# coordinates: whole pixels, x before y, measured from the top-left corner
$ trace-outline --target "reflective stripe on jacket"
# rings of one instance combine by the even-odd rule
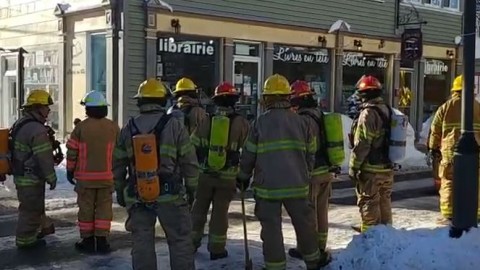
[[[98,188],[109,187],[113,185],[112,161],[113,151],[116,139],[119,133],[120,129],[116,123],[106,118],[99,119],[91,118],[87,118],[79,123],[73,130],[67,143],[67,170],[74,172],[74,176],[84,187],[91,188]]]
[[[160,174],[174,174],[175,170],[180,172],[180,176],[184,179],[185,185],[191,188],[195,188],[198,184],[199,168],[196,155],[195,150],[191,142],[187,131],[183,124],[176,119],[172,117],[165,126],[160,136],[160,145],[157,146],[160,156]],[[130,175],[134,172],[134,156],[131,138],[132,137],[130,123],[129,121],[122,129],[115,146],[113,158],[113,169],[115,185],[116,190],[126,190],[128,186],[133,184],[134,178],[127,179],[127,168]],[[141,114],[134,118],[135,123],[138,128],[140,133],[144,134],[152,131],[159,121],[159,120],[165,113],[164,109],[159,105],[153,104],[147,104],[140,106]],[[182,193],[177,194],[166,194],[159,197],[158,202],[171,202],[177,200]],[[136,198],[132,197],[132,195],[125,191],[127,203],[131,204],[136,202]],[[177,184],[183,185],[180,178]]]
[[[291,111],[289,102],[277,102],[257,119],[253,122],[241,157],[239,177],[244,180],[251,177],[254,170],[254,179],[253,188],[256,195],[261,198],[270,199],[307,198],[310,180],[310,174],[313,168],[317,140],[302,117]]]
[[[32,112],[27,112],[24,116],[17,121],[13,126],[22,121],[32,121],[27,123],[17,131],[14,139],[13,152],[13,171],[14,181],[17,187],[39,185],[43,185],[46,183],[56,183],[57,179],[54,167],[53,153],[52,144],[47,133],[47,129],[43,123],[45,121],[39,114]],[[24,171],[17,171],[19,169]]]
[[[349,165],[351,169],[375,173],[382,172],[388,172],[392,171],[391,164],[387,161],[383,160],[384,154],[384,150],[385,136],[386,132],[382,118],[374,109],[368,108],[375,106],[381,109],[385,115],[389,115],[388,107],[385,105],[382,98],[377,98],[368,101],[362,104],[362,109],[356,126],[353,131],[354,137],[353,148],[351,152]]]
[[[454,150],[455,145],[458,141],[461,134],[461,95],[458,93],[453,93],[451,98],[441,105],[435,114],[431,127],[428,145],[429,149],[441,151],[442,157],[441,164],[448,164],[453,162]],[[474,99],[474,109],[473,124],[474,132],[477,143],[480,143],[480,103]]]
[[[227,144],[226,151],[236,152],[239,156],[239,151],[244,146],[248,133],[249,123],[242,115],[237,115],[229,119],[230,121],[229,138]],[[210,118],[206,118],[204,122],[198,127],[197,131],[192,134],[192,142],[197,149],[206,152],[205,155],[208,155],[208,151],[210,140],[210,136],[211,122]],[[226,167],[218,172],[218,177],[223,180],[227,180],[234,181],[238,173],[238,164],[237,166]],[[217,113],[223,112],[227,115],[234,112],[232,108],[218,107]],[[199,164],[204,166],[204,171],[208,170],[205,164]],[[205,162],[205,160],[201,160],[198,162]],[[227,159],[230,157],[227,153]],[[207,156],[203,157],[207,159]]]

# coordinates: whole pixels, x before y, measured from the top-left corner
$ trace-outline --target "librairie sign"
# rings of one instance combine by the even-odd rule
[[[348,53],[348,52],[344,54],[343,62],[343,66],[352,67],[366,67],[377,68],[386,69],[388,66],[388,61],[385,57],[381,56],[375,57],[370,57],[372,56],[366,57],[360,53]]]
[[[309,51],[304,48],[299,48],[297,49],[292,47],[280,46],[274,46],[273,60],[278,61],[292,63],[314,63],[327,64],[330,60],[327,49],[319,49],[313,52]]]
[[[215,42],[212,40],[205,41],[203,40],[177,40],[172,37],[167,38],[163,37],[159,37],[157,42],[158,48],[158,52],[176,53],[183,54],[200,55],[204,55],[213,56],[215,53]]]
[[[447,64],[446,65],[444,61],[438,60],[430,59],[432,60],[427,60],[425,63],[424,74],[427,75],[441,75],[448,72],[449,68]]]

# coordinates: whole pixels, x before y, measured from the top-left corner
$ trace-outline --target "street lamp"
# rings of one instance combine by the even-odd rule
[[[463,57],[463,77],[464,81],[463,86],[462,101],[461,136],[455,148],[454,161],[453,202],[453,214],[452,225],[449,233],[450,237],[459,238],[463,233],[473,227],[477,227],[477,219],[479,175],[479,149],[473,132],[473,109],[474,101],[475,45],[476,19],[476,1],[465,1],[463,21],[463,42],[464,46]]]

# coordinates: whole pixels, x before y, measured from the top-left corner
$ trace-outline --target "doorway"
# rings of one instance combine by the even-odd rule
[[[2,88],[3,90],[0,96],[0,103],[4,105],[0,111],[1,115],[1,127],[11,127],[18,118],[17,101],[16,79],[15,72],[7,71],[4,75]]]
[[[412,108],[412,100],[414,95],[413,91],[414,87],[414,81],[413,70],[409,69],[401,69],[400,72],[400,79],[399,86],[398,101],[397,108],[404,114],[409,117],[410,121],[414,118],[414,108]]]
[[[249,117],[256,117],[259,113],[258,101],[260,96],[259,87],[261,80],[260,58],[254,57],[238,56],[234,56],[233,65],[233,79],[234,85],[241,95],[239,105],[237,106],[240,111]]]

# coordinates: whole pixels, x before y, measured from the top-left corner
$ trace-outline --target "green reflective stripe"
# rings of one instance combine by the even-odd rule
[[[28,145],[21,143],[17,141],[14,141],[14,150],[24,152],[28,152],[30,151],[30,147]]]
[[[209,234],[209,243],[222,244],[226,243],[227,237],[226,235],[223,235]]]
[[[385,165],[373,165],[368,163],[364,163],[361,167],[360,170],[364,170],[370,172],[388,172],[392,170],[391,168],[385,168]]]
[[[308,254],[303,254],[303,257],[304,261],[309,262],[314,262],[319,260],[320,258],[320,251],[318,248],[315,252]]]
[[[277,140],[275,141],[260,143],[257,146],[257,153],[265,153],[278,151],[291,150],[306,151],[306,143],[298,140]]]
[[[18,247],[22,247],[27,246],[34,244],[37,240],[37,233],[33,234],[35,235],[25,237],[17,236],[16,239],[16,244]]]
[[[349,166],[350,168],[355,169],[360,169],[361,165],[362,167],[362,162],[359,161],[355,159],[350,159]]]
[[[361,232],[364,232],[368,230],[372,225],[368,225],[364,223],[362,223],[361,226]]]
[[[157,200],[158,203],[163,203],[172,202],[178,200],[180,197],[180,195],[170,195],[169,194],[160,196],[159,197]]]
[[[219,171],[219,175],[220,179],[227,180],[237,179],[236,178],[236,177],[239,171],[240,170],[236,167],[237,168],[231,168],[227,170],[225,170]]]
[[[198,136],[194,135],[192,135],[191,138],[191,142],[193,145],[198,147],[198,145],[199,147],[201,143],[201,139]]]
[[[185,184],[190,187],[194,187],[198,186],[198,177],[194,178],[187,178],[186,176],[185,180]]]
[[[357,130],[357,133],[358,139],[364,140],[371,141],[376,138],[382,135],[381,132],[374,132],[368,131],[364,128],[363,127],[359,127]]]
[[[45,152],[50,152],[52,151],[52,147],[50,143],[45,143],[43,144],[42,144],[32,147],[32,150],[33,154],[37,154]]]
[[[19,176],[15,176],[14,178],[14,182],[16,186],[22,187],[29,186],[34,186],[42,184],[42,183],[40,180],[28,178],[29,177]]]
[[[318,233],[317,234],[317,239],[319,246],[321,249],[325,249],[327,243],[328,237],[328,232],[320,232]]]
[[[118,147],[115,147],[113,153],[113,157],[116,159],[123,159],[128,158],[128,152],[125,150]]]
[[[312,176],[316,176],[328,173],[329,169],[327,166],[320,166],[322,167],[315,168],[312,173]]]
[[[307,151],[310,153],[316,153],[317,151],[317,138],[315,135],[312,140],[312,142],[308,143],[307,146]]]
[[[253,143],[247,140],[246,144],[245,145],[245,150],[249,152],[256,153],[257,151],[257,145],[256,145]]]
[[[180,147],[180,151],[179,155],[182,156],[183,156],[191,152],[195,152],[195,149],[193,144],[192,143],[188,143]]]
[[[158,196],[157,203],[167,203],[176,201],[180,199],[180,195],[179,194],[173,195],[168,194],[164,195]],[[140,202],[137,198],[129,196],[127,191],[128,187],[125,187],[123,191],[126,204],[129,206],[135,203]]]
[[[268,270],[282,270],[286,269],[286,261],[276,262],[269,262],[265,261],[265,268]]]
[[[56,173],[54,172],[52,173],[51,174],[46,176],[45,178],[47,182],[48,183],[52,183],[56,181],[57,180],[56,175]]]
[[[268,189],[257,187],[253,188],[256,196],[260,198],[267,199],[278,199],[301,198],[305,198],[308,196],[309,188],[309,187],[310,186],[306,185],[302,187],[297,187],[277,189]]]
[[[161,156],[167,157],[175,159],[177,158],[177,150],[175,146],[171,145],[162,144],[161,146],[160,144],[160,156]]]

